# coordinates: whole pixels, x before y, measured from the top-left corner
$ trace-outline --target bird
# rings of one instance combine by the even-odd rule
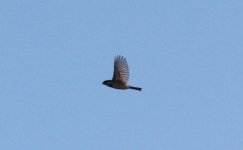
[[[107,80],[103,81],[103,84],[107,86],[112,88],[125,90],[126,89],[131,89],[141,91],[142,89],[143,88],[131,86],[127,84],[129,77],[129,69],[128,64],[126,58],[120,55],[117,55],[114,59],[114,69],[113,76],[112,80]]]

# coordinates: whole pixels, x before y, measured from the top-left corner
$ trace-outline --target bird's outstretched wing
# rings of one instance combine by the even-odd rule
[[[129,76],[129,69],[128,64],[126,60],[127,59],[122,56],[119,55],[115,57],[114,62],[114,68],[113,79],[111,80],[121,81],[126,84],[128,82]]]

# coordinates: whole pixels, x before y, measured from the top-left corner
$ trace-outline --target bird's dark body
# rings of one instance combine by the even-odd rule
[[[128,65],[126,60],[123,56],[117,55],[119,56],[115,57],[114,64],[114,71],[112,80],[106,80],[102,83],[105,85],[112,88],[119,89],[124,89],[122,90],[128,89],[132,89],[140,91],[143,89],[139,87],[134,87],[127,84],[127,82],[129,78],[129,70]]]

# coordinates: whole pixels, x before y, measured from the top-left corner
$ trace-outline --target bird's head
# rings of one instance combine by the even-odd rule
[[[106,80],[102,83],[105,85],[111,87],[111,80]]]

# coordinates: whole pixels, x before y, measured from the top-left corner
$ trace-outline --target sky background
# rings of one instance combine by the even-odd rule
[[[243,149],[243,17],[243,1],[209,0],[200,1],[196,0],[121,0],[91,0],[87,1],[81,0],[1,0],[0,5],[0,150],[7,150],[238,150]],[[103,80],[112,79],[114,58],[118,53],[127,58],[130,70],[130,85],[142,87],[144,91],[126,90],[116,90],[102,85]]]

